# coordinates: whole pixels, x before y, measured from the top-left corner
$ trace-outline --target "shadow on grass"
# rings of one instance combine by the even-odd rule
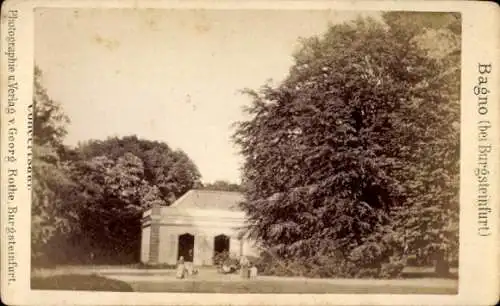
[[[122,281],[109,279],[98,275],[88,275],[67,274],[63,275],[59,275],[47,277],[31,277],[31,289],[38,290],[84,290],[99,291],[122,292],[130,292],[134,291],[128,283]]]

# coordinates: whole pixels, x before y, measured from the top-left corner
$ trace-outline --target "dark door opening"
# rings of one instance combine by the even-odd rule
[[[178,241],[178,260],[181,256],[183,257],[185,262],[193,262],[194,246],[194,236],[188,233],[185,234],[181,235],[180,234]]]
[[[223,234],[219,235],[214,238],[214,253],[216,254],[224,252],[229,252],[230,248],[230,238],[227,236]]]

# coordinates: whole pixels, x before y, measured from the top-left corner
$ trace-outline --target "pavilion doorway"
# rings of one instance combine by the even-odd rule
[[[226,236],[228,235],[220,234],[222,235],[215,236],[214,241],[214,255],[220,253],[225,252],[229,253],[230,247],[230,237]]]
[[[178,254],[177,258],[183,257],[185,262],[193,262],[194,252],[194,235],[188,234],[190,233],[186,233],[184,234],[179,236],[178,243]]]

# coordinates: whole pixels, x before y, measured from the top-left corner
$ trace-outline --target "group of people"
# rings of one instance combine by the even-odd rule
[[[184,257],[180,255],[177,265],[176,274],[176,278],[182,279],[188,276],[196,275],[198,271],[194,267],[192,262],[185,262]],[[240,274],[242,278],[253,278],[257,277],[258,270],[256,266],[251,264],[245,256],[241,256],[239,263]],[[220,271],[224,274],[234,273],[239,268],[235,265],[232,265],[225,263],[220,267]]]
[[[247,256],[241,256],[239,262],[236,259],[236,264],[233,260],[229,260],[221,264],[219,268],[219,272],[225,274],[235,273],[239,269],[242,278],[255,278],[257,275],[257,267],[249,262]]]
[[[184,258],[185,257],[181,256],[177,264],[176,274],[176,278],[181,279],[186,278],[184,277],[189,276],[196,275],[198,272],[191,262],[185,262]]]
[[[247,258],[248,257],[242,256],[240,260],[240,274],[242,278],[253,278],[257,277],[257,267],[249,262]]]

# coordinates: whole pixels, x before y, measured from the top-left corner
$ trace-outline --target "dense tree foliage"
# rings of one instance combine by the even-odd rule
[[[304,39],[286,80],[276,87],[264,86],[258,91],[246,90],[253,103],[245,109],[250,119],[238,123],[234,137],[245,158],[243,173],[247,199],[243,207],[249,216],[248,232],[284,260],[292,258],[314,262],[334,261],[346,269],[336,269],[334,273],[355,276],[372,275],[387,276],[387,263],[401,267],[404,257],[417,254],[426,259],[445,250],[456,254],[458,243],[458,164],[459,142],[459,51],[460,21],[456,15],[396,12],[383,15],[383,22],[368,18],[331,26],[324,36]],[[447,35],[450,49],[437,50],[428,42]]]
[[[236,192],[240,192],[243,190],[241,186],[235,183],[231,183],[227,181],[219,180],[218,180],[211,183],[204,184],[203,189],[210,190],[223,191]]]
[[[95,260],[112,261],[137,261],[140,248],[140,219],[143,211],[153,205],[168,206],[187,191],[201,184],[199,181],[200,175],[195,165],[184,152],[172,150],[164,143],[140,139],[134,136],[119,138],[115,137],[102,141],[93,140],[79,145],[73,153],[72,179],[77,183],[75,201],[78,202],[77,211],[79,218],[78,234],[72,238],[79,246],[95,254]]]
[[[411,39],[417,43],[436,63],[437,69],[428,81],[429,85],[427,95],[419,98],[418,105],[410,110],[416,123],[411,122],[413,135],[409,133],[401,137],[406,152],[403,156],[407,161],[397,174],[406,191],[406,203],[395,212],[395,229],[404,240],[407,252],[416,255],[420,262],[427,263],[435,260],[437,273],[444,274],[448,272],[448,262],[458,260],[459,181],[460,121],[460,47],[461,23],[458,14],[418,14],[412,13],[416,22],[413,26]],[[411,18],[404,18],[405,15],[390,13],[384,16],[387,23],[394,28],[409,27]],[[419,122],[419,118],[427,118]]]
[[[32,254],[35,259],[41,256],[50,240],[70,230],[72,222],[75,216],[62,199],[71,193],[72,183],[68,175],[68,165],[60,157],[59,153],[62,147],[62,141],[67,132],[65,128],[69,120],[64,114],[60,105],[49,97],[46,90],[42,85],[42,72],[35,67],[34,80],[34,88],[33,103],[30,107],[33,111],[33,155],[32,168],[33,174],[32,197]]]
[[[124,138],[113,137],[103,140],[93,140],[80,144],[77,150],[82,160],[88,160],[98,156],[106,156],[112,160],[116,160],[128,153],[135,155],[143,162],[144,172],[141,177],[151,185],[155,186],[159,189],[161,197],[170,203],[191,189],[200,186],[200,175],[198,169],[185,153],[180,150],[173,150],[165,143],[140,139],[135,136],[122,137]]]

